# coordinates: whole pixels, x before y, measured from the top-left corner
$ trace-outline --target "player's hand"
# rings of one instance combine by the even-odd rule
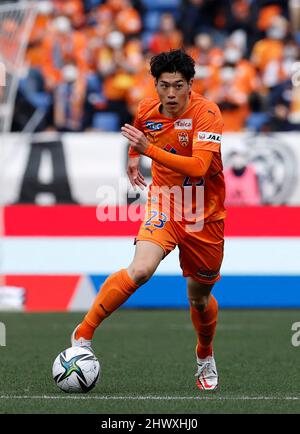
[[[129,158],[127,168],[127,174],[131,184],[135,190],[137,186],[144,190],[144,187],[147,187],[147,183],[145,181],[143,176],[139,170],[139,163],[140,157],[135,157],[133,158]]]
[[[122,133],[122,135],[128,139],[130,144],[134,150],[141,154],[144,154],[148,146],[148,142],[144,134],[139,130],[133,126],[129,124],[125,124],[121,129]]]

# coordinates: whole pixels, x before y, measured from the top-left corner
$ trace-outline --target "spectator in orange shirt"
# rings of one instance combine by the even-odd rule
[[[282,62],[284,54],[284,41],[288,34],[288,21],[282,16],[277,16],[272,19],[270,27],[266,30],[266,38],[260,40],[254,45],[251,57],[251,60],[258,70],[261,76],[263,83],[266,88],[270,88],[282,82],[286,77],[283,67]]]
[[[102,4],[97,8],[92,9],[88,15],[87,24],[84,31],[88,40],[88,45],[89,55],[91,58],[91,63],[95,60],[97,55],[96,52],[98,48],[103,46],[105,39],[109,33],[115,30],[116,28],[114,21],[114,14],[110,7],[106,4]]]
[[[282,11],[281,7],[279,5],[275,4],[271,4],[265,6],[260,9],[258,17],[257,26],[258,29],[265,32],[272,24],[274,17],[281,15]]]
[[[126,98],[128,90],[133,86],[134,80],[134,74],[138,71],[142,57],[140,49],[141,45],[129,40],[126,44],[125,36],[120,31],[112,31],[107,37],[104,45],[97,51],[97,71],[104,81],[103,85],[104,95],[107,100],[107,104],[106,111],[116,111],[120,118],[120,124],[131,121],[131,117],[127,109]]]
[[[43,72],[46,80],[46,84],[49,89],[53,89],[62,79],[61,68],[67,63],[75,63],[82,73],[88,71],[87,56],[87,41],[84,34],[81,32],[72,30],[71,22],[67,17],[59,16],[53,21],[48,33],[43,42],[44,60],[42,66]]]
[[[99,55],[97,53],[105,44],[105,40],[111,32],[118,30],[125,36],[129,36],[134,35],[141,31],[142,24],[139,14],[132,6],[130,1],[126,0],[110,0],[106,3],[101,5],[96,9],[90,12],[88,22],[91,25],[86,29],[86,33],[89,39],[89,49],[91,57],[95,58]]]
[[[121,10],[117,14],[115,20],[118,30],[127,35],[137,34],[141,31],[142,27],[142,23],[141,18],[137,10],[133,8],[131,2],[128,0],[122,0],[122,6]]]
[[[26,54],[26,59],[32,68],[33,67],[40,68],[41,64],[41,59],[44,55],[43,50],[43,41],[51,24],[54,14],[54,7],[52,1],[44,1],[37,4],[37,14],[34,25],[32,29]]]
[[[160,22],[160,28],[159,32],[155,33],[151,39],[149,43],[149,47],[150,51],[154,54],[159,54],[157,53],[168,51],[172,49],[176,49],[181,48],[183,42],[183,38],[182,34],[176,27],[176,23],[173,15],[169,13],[164,13],[166,14],[162,14]]]
[[[250,94],[258,88],[259,84],[256,78],[256,71],[252,64],[247,60],[243,58],[241,49],[230,41],[224,51],[224,63],[219,72],[219,80],[216,86],[208,90],[207,94],[209,98],[214,99],[218,104],[222,111],[224,122],[224,131],[239,131],[243,128],[249,112],[248,99]]]
[[[216,67],[220,67],[223,63],[224,53],[223,55],[223,50],[219,47],[213,45],[213,39],[209,33],[198,33],[195,37],[194,41],[194,45],[188,49],[189,54],[190,54],[198,65],[211,65]]]
[[[157,94],[154,83],[154,81],[149,68],[151,54],[147,53],[146,52],[143,62],[140,67],[139,71],[133,76],[133,84],[128,90],[126,96],[127,106],[130,113],[133,117],[135,115],[138,105],[142,99],[149,97],[156,98]]]
[[[140,15],[138,11],[132,6],[132,2],[129,0],[107,0],[107,2],[99,6],[98,11],[98,20],[102,22],[114,22],[115,28],[121,32],[126,35],[136,34],[140,32],[142,28],[142,23]]]
[[[219,68],[223,63],[223,52],[220,47],[213,46],[213,41],[211,36],[207,33],[198,33],[195,38],[195,45],[188,49],[188,53],[195,61],[195,76],[193,84],[193,90],[198,93],[205,95],[208,90],[214,88],[219,83]]]
[[[67,0],[69,1],[61,0],[53,0],[54,5],[56,12],[57,10],[57,15],[62,15],[68,17],[72,24],[73,28],[77,29],[82,27],[85,23],[85,19],[83,3],[81,0]]]

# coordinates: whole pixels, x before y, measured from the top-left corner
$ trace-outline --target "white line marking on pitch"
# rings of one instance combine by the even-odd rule
[[[1,395],[0,399],[7,400],[31,400],[29,399],[35,400],[39,399],[52,400],[61,400],[65,399],[80,400],[125,400],[194,400],[224,401],[228,400],[229,401],[256,401],[260,400],[273,401],[288,401],[293,400],[297,401],[300,400],[300,395],[299,397],[287,396],[282,397],[262,396],[247,396],[231,397],[195,396],[187,396],[183,397],[177,396],[112,396],[104,396],[92,395],[88,396],[62,395],[42,395],[38,396],[20,395]]]

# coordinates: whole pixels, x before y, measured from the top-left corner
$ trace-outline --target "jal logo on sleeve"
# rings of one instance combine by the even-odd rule
[[[200,141],[211,142],[220,144],[221,142],[221,138],[222,136],[220,134],[208,132],[198,132],[198,137],[197,135],[198,141]]]
[[[179,119],[174,122],[174,128],[177,130],[192,130],[192,119]]]

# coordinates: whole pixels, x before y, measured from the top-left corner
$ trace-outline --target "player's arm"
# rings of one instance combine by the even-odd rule
[[[140,157],[140,153],[139,153],[131,146],[130,145],[128,152],[127,174],[131,184],[135,190],[136,186],[140,187],[143,190],[147,185],[142,174],[139,169]],[[134,126],[137,128],[141,128],[141,126],[139,122],[137,117],[136,117],[134,122]]]
[[[140,104],[139,104],[136,115],[135,116],[133,124],[134,127],[139,130],[142,131],[142,124],[140,120],[139,121]],[[140,153],[136,150],[135,150],[133,146],[130,145],[128,151],[128,157],[129,159],[140,158]]]
[[[172,170],[184,175],[197,178],[205,176],[206,173],[212,161],[213,153],[209,151],[197,151],[193,153],[193,156],[187,157],[170,153],[164,150],[149,144],[145,150],[144,154],[153,160]]]
[[[140,171],[139,168],[140,155],[137,156],[139,157],[129,157],[127,167],[127,174],[131,184],[133,186],[134,190],[136,186],[140,187],[143,190],[147,185],[147,184],[144,179],[144,177]]]
[[[211,163],[213,155],[211,151],[196,150],[191,157],[187,157],[173,154],[150,144],[142,132],[136,128],[126,123],[122,130],[122,134],[129,139],[131,147],[139,153],[147,156],[153,160],[172,170],[173,170],[186,176],[195,177],[204,177]]]
[[[173,154],[149,144],[143,133],[138,129],[128,124],[122,127],[122,134],[127,137],[133,149],[140,153],[145,155],[164,166],[184,175],[192,177],[204,177],[211,163],[214,152],[219,152],[223,125],[222,116],[217,106],[212,103],[208,103],[198,115],[198,120],[195,125],[194,130],[192,157],[187,157]]]

